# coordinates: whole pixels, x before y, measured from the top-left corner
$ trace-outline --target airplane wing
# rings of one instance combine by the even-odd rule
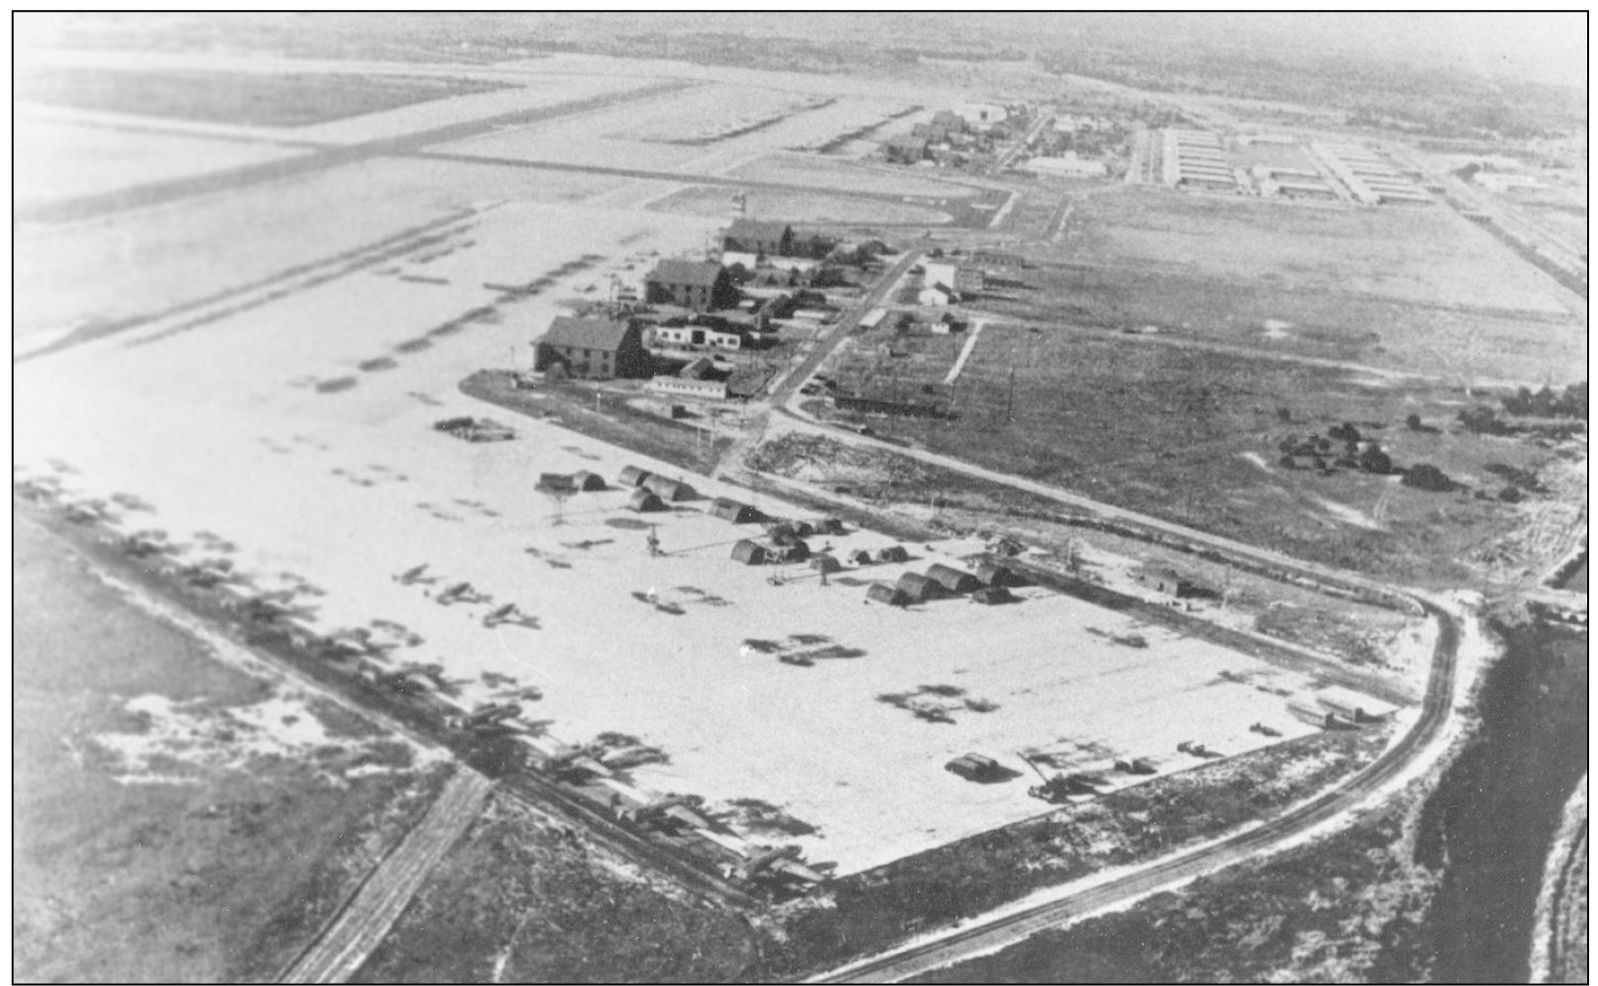
[[[567,761],[564,768],[568,769],[585,771],[603,778],[609,778],[613,776],[612,771],[598,760],[588,756],[580,756]]]
[[[709,822],[700,813],[685,805],[677,805],[665,810],[665,814],[677,820],[694,828],[709,828]]]
[[[770,864],[770,869],[774,872],[778,872],[797,880],[810,883],[817,883],[824,882],[824,876],[815,870],[796,860],[784,858],[776,860]]]

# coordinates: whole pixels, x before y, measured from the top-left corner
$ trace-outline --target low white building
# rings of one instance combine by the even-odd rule
[[[922,305],[935,306],[946,306],[955,300],[954,292],[943,283],[935,283],[921,289],[917,297],[918,303]]]
[[[660,375],[651,378],[647,386],[651,392],[665,396],[684,397],[713,400],[724,400],[727,395],[727,384],[725,380],[692,379],[669,375]]]
[[[1021,165],[1022,169],[1041,176],[1088,178],[1099,178],[1106,177],[1109,171],[1106,162],[1081,158],[1072,151],[1058,157],[1035,157]]]

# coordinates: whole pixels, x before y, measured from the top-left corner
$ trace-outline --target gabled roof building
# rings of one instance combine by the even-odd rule
[[[557,316],[545,333],[534,342],[536,371],[548,372],[552,370],[583,379],[607,379],[615,377],[648,377],[651,360],[643,347],[640,328],[630,320],[593,319],[570,316]]]

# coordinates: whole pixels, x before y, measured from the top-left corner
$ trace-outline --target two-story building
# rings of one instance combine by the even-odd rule
[[[696,311],[707,311],[735,307],[740,295],[723,267],[717,262],[667,258],[659,261],[656,266],[646,277],[646,302],[650,304],[668,304]]]
[[[552,370],[582,379],[640,378],[649,376],[651,360],[643,346],[639,326],[632,321],[557,316],[543,335],[534,342],[536,371],[548,372]]]

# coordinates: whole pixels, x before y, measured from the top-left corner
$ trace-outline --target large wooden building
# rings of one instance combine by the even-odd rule
[[[695,311],[707,311],[735,307],[740,297],[725,270],[716,262],[679,259],[662,259],[646,277],[646,303],[673,305]]]
[[[650,358],[643,346],[639,327],[629,320],[598,319],[557,316],[545,334],[535,341],[535,370],[564,372],[568,376],[586,379],[641,378],[650,376]]]

